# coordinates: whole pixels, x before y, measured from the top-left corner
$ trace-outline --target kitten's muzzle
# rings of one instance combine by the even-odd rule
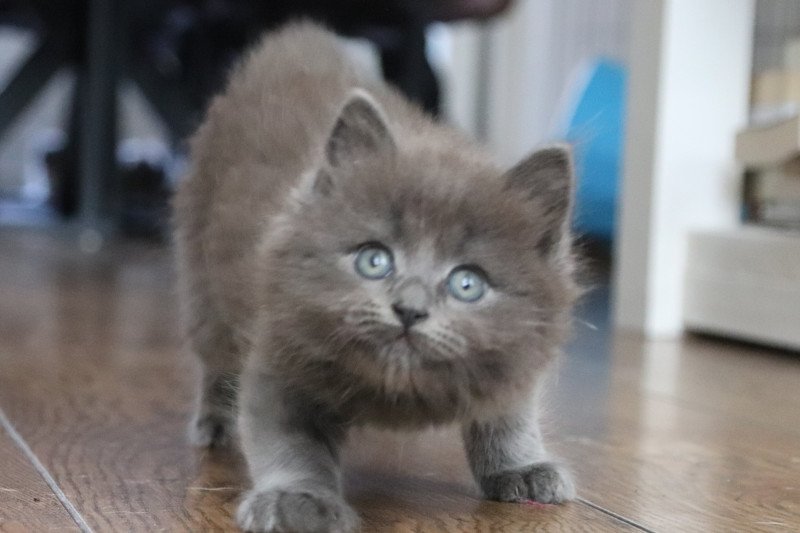
[[[392,309],[406,330],[410,328],[415,324],[429,317],[428,311],[406,307],[399,303],[392,304]]]
[[[407,331],[410,328],[415,324],[427,318],[429,314],[427,309],[431,302],[431,295],[424,283],[419,278],[413,277],[405,280],[396,287],[394,296],[395,300],[391,307],[395,314]]]

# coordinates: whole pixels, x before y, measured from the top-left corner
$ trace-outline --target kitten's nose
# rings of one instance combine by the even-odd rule
[[[400,320],[404,327],[408,329],[418,322],[426,319],[429,315],[427,311],[404,306],[400,303],[396,303],[392,305],[393,311]]]

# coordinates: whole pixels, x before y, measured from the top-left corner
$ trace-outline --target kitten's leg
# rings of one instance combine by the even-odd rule
[[[240,366],[240,349],[236,344],[230,328],[218,321],[212,316],[201,316],[201,312],[210,313],[207,308],[196,311],[195,321],[189,331],[192,348],[202,363],[202,375],[194,415],[189,428],[189,437],[194,445],[206,447],[224,447],[231,443],[235,435],[236,407]]]
[[[204,365],[194,416],[190,424],[189,433],[191,442],[197,446],[206,447],[225,447],[231,444],[235,436],[235,418],[238,383],[238,373],[234,370],[227,370]]]
[[[326,532],[349,533],[357,530],[359,522],[357,515],[344,500],[341,494],[341,478],[338,460],[338,447],[345,430],[313,406],[296,398],[287,397],[270,378],[255,371],[244,371],[239,423],[243,450],[254,487],[246,494],[237,512],[237,521],[243,530],[257,532]]]
[[[520,412],[489,421],[472,422],[464,427],[463,434],[469,462],[475,477],[486,497],[493,500],[513,502],[532,500],[543,503],[561,503],[575,498],[575,489],[571,474],[558,460],[548,455],[544,447],[536,415],[532,412]]]

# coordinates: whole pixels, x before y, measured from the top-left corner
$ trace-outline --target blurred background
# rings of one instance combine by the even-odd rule
[[[228,67],[261,32],[299,15],[320,19],[346,37],[354,57],[437,116],[489,145],[501,164],[511,164],[538,145],[564,139],[575,145],[579,185],[575,227],[601,276],[610,275],[616,325],[657,337],[697,330],[793,349],[800,349],[800,245],[800,167],[797,113],[800,102],[800,2],[793,0],[706,0],[702,2],[615,0],[278,1],[216,0],[6,0],[0,1],[0,226],[60,228],[88,255],[99,250],[109,239],[132,238],[167,241],[168,199],[186,164],[186,138],[200,122],[207,99],[222,87]]]

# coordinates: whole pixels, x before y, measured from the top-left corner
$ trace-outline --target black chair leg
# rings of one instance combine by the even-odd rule
[[[26,108],[56,72],[63,64],[64,59],[57,46],[45,41],[29,57],[4,89],[0,93],[0,134],[1,136],[14,121]]]
[[[81,117],[79,159],[80,192],[79,211],[80,222],[87,227],[99,229],[110,224],[114,228],[118,223],[119,186],[116,170],[117,89],[119,76],[121,13],[120,0],[90,0],[88,14],[88,36],[85,71],[79,74],[84,76],[85,83],[79,83],[78,88],[85,87],[80,112]]]

